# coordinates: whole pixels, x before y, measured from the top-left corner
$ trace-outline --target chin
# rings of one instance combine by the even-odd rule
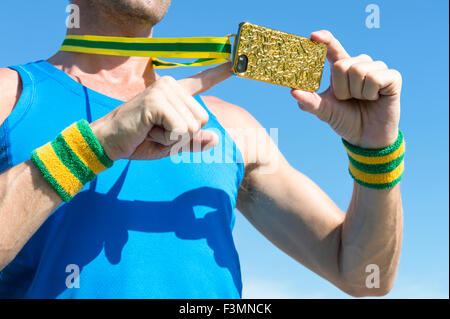
[[[171,0],[90,0],[91,3],[99,9],[105,12],[113,14],[118,18],[129,19],[135,19],[146,22],[150,24],[155,25],[163,19],[169,8]]]

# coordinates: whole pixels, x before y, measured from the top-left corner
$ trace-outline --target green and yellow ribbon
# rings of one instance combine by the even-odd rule
[[[97,36],[87,35],[67,35],[60,50],[61,51],[107,55],[151,57],[155,68],[170,68],[182,66],[201,66],[217,64],[225,62],[230,58],[232,49],[231,42],[229,37],[203,37],[181,38],[138,38],[116,37]],[[198,59],[193,62],[187,63],[168,62],[157,59],[159,58]]]

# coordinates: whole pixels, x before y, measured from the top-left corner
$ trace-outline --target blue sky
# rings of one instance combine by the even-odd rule
[[[351,55],[366,53],[402,72],[404,80],[401,127],[407,139],[406,171],[402,184],[404,208],[404,239],[400,267],[396,283],[388,298],[449,298],[449,196],[449,147],[449,85],[448,0],[422,1],[354,0],[348,1],[254,0],[244,1],[174,0],[166,19],[155,29],[155,37],[202,36],[221,36],[236,32],[238,23],[246,21],[305,36],[316,30],[325,29],[332,31]],[[330,195],[342,209],[346,210],[352,192],[352,181],[347,172],[347,158],[339,138],[324,124],[312,116],[298,110],[289,93],[289,89],[235,77],[212,89],[209,93],[245,108],[266,128],[279,128],[279,147],[293,166],[309,176]],[[234,234],[242,265],[245,297],[294,298],[346,298],[345,294],[285,255],[264,238],[238,213]],[[62,0],[21,1],[1,0],[0,5],[0,67],[48,58],[57,51],[64,37],[67,1]],[[365,7],[372,3],[380,6],[380,29],[368,29],[365,24],[366,16]],[[179,78],[201,70],[197,67],[161,72]],[[321,91],[329,85],[329,69],[327,64]]]

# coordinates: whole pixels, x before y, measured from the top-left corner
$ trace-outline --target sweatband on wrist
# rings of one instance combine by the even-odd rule
[[[31,159],[43,176],[54,190],[57,192],[63,201],[68,202],[83,188],[85,184],[95,179],[96,175],[105,170],[113,166],[113,161],[108,157],[100,143],[92,131],[88,122],[84,120],[80,120],[67,128],[63,131],[52,141],[35,150],[31,154]]]
[[[348,154],[349,162],[349,172],[355,182],[363,186],[374,189],[386,189],[393,188],[402,178],[404,170],[404,165],[405,143],[403,135],[401,131],[399,131],[397,140],[391,145],[385,148],[379,149],[369,149],[361,148],[351,144],[344,140],[342,140]]]

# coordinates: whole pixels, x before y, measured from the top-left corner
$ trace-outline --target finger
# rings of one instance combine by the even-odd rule
[[[181,142],[176,144],[171,147],[169,151],[171,156],[176,155],[181,153],[192,152],[201,152],[212,148],[219,144],[219,138],[216,133],[208,130],[201,130],[192,138],[182,140]]]
[[[332,65],[331,75],[331,79],[333,90],[335,97],[339,100],[346,100],[352,97],[350,89],[350,84],[348,72],[352,65],[358,63],[367,62],[371,62],[372,60],[369,56],[365,55],[360,55],[360,56],[349,58],[343,59],[338,61]]]
[[[150,132],[149,132],[147,137],[146,140],[150,142],[154,142],[162,145],[167,146],[173,145],[176,141],[168,141],[166,137],[166,130],[158,126],[154,126]]]
[[[386,70],[380,70],[369,72],[366,76],[365,80],[362,94],[365,99],[370,100],[377,100],[380,94],[383,95],[392,95],[399,94],[401,90],[402,82],[402,78],[400,73],[397,70],[390,69]]]
[[[338,40],[334,37],[332,33],[326,30],[322,30],[320,31],[316,31],[311,34],[311,40],[322,43],[326,44],[327,48],[327,58],[331,64],[342,59],[346,59],[350,57],[350,56],[346,51]]]
[[[363,88],[366,75],[370,72],[381,70],[386,70],[387,68],[386,64],[380,61],[374,62],[366,62],[356,63],[352,65],[349,69],[348,73],[349,79],[350,93],[353,98],[359,99],[363,99]]]
[[[208,114],[204,108],[180,85],[180,83],[170,76],[165,76],[160,79],[159,83],[159,87],[164,90],[166,99],[171,103],[174,108],[181,116],[185,120],[188,127],[188,131],[192,134],[199,131],[208,121]]]
[[[206,125],[209,119],[209,114],[201,104],[191,96],[187,96],[185,101],[188,107],[189,107],[195,118],[202,128]]]
[[[167,146],[147,140],[145,140],[138,146],[130,159],[137,160],[141,160],[158,159],[163,158],[168,156],[168,149],[169,151],[171,146]]]
[[[183,91],[182,89],[177,87],[172,87],[171,92],[167,92],[167,98],[172,105],[173,108],[178,112],[181,117],[185,122],[187,127],[187,132],[192,135],[198,132],[201,128],[200,124],[195,117],[190,108],[187,104],[186,99],[181,97],[182,93],[179,91]]]
[[[202,152],[213,148],[219,144],[219,139],[218,135],[214,132],[209,130],[200,130],[202,131],[198,132],[191,141],[190,146],[190,151],[193,152]]]
[[[187,94],[186,90],[182,89],[183,90],[176,90],[176,93],[190,111],[193,116],[195,121],[200,125],[199,129],[201,129],[207,123],[209,119],[209,115],[207,111],[205,109],[194,97],[189,94]]]
[[[176,110],[172,106],[168,101],[161,101],[157,108],[152,111],[152,116],[151,120],[153,124],[159,126],[164,129],[164,139],[162,140],[162,144],[169,145],[174,141],[172,134],[176,133],[180,135],[187,134],[188,130],[187,126],[184,120]]]
[[[231,69],[231,63],[227,62],[217,67],[208,69],[191,77],[183,79],[178,81],[180,85],[186,89],[189,94],[193,96],[204,92],[208,90],[219,83],[227,79],[232,76]]]
[[[326,102],[326,98],[328,91],[321,94],[292,89],[291,93],[298,103],[299,106],[302,110],[318,116],[322,121],[329,122],[331,115],[331,109],[327,107]]]

